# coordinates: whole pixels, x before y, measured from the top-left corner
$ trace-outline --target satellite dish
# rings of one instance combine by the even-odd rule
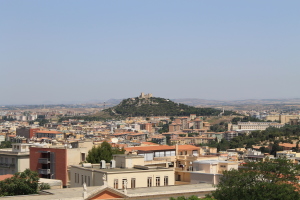
[[[112,143],[116,143],[114,144],[118,143],[118,138],[113,138],[111,139]]]

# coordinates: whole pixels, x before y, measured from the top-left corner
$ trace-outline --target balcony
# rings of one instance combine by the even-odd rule
[[[194,161],[198,159],[198,156],[190,155],[178,155],[176,158],[179,160],[183,160]]]
[[[50,169],[38,169],[38,173],[40,174],[44,174],[45,175],[50,174]]]
[[[47,164],[51,162],[47,159],[49,158],[39,158],[38,161],[38,163],[45,164]]]
[[[15,164],[14,164],[0,163],[0,168],[14,168],[15,166]]]

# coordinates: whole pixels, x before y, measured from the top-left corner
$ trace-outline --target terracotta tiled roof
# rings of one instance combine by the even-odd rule
[[[197,147],[192,145],[178,145],[178,150],[199,150],[200,148],[201,147]]]
[[[129,136],[140,135],[145,135],[147,133],[133,133],[128,135],[131,135]]]
[[[11,174],[7,174],[5,175],[0,175],[0,181],[2,181],[8,178],[10,178],[14,176]]]
[[[159,146],[158,144],[150,142],[142,142],[140,143],[146,145]]]
[[[280,144],[279,145],[279,146],[288,147],[293,148],[291,147],[296,147],[296,144],[284,143]]]
[[[161,145],[159,146],[146,146],[130,147],[124,149],[127,151],[137,150],[144,151],[151,151],[166,150],[175,150],[175,146]]]

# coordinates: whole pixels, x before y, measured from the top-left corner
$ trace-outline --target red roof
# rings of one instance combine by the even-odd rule
[[[11,174],[7,174],[5,175],[0,175],[0,181],[2,181],[8,178],[10,178],[14,176]]]
[[[144,151],[151,151],[168,150],[175,150],[176,148],[175,146],[161,145],[159,146],[145,146],[129,147],[124,149],[127,151],[137,150]],[[201,147],[197,147],[192,145],[178,145],[178,150],[199,150],[200,148]]]
[[[192,145],[178,145],[178,150],[199,150],[200,148],[201,147],[197,147]]]
[[[137,150],[144,151],[152,151],[167,150],[175,150],[175,146],[161,145],[159,146],[145,146],[129,147],[124,149],[127,151]]]

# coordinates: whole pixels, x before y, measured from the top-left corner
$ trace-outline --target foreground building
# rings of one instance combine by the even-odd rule
[[[28,144],[14,143],[16,144],[12,144],[12,148],[10,148],[0,149],[0,175],[11,174],[13,174],[17,172],[22,172],[26,169],[29,168],[29,147],[33,144]]]
[[[63,181],[63,187],[69,187],[69,179],[68,166],[78,164],[81,162],[85,161],[88,151],[93,146],[83,143],[74,143],[73,147],[71,144],[64,146],[57,146],[45,145],[41,147],[30,147],[30,169],[39,173],[39,178],[58,179]]]
[[[124,184],[127,183],[127,188],[154,187],[173,185],[175,184],[174,177],[174,172],[173,168],[161,167],[155,166],[151,167],[149,166],[145,166],[144,156],[134,155],[119,154],[114,156],[112,162],[107,164],[103,161],[99,164],[93,164],[87,163],[80,165],[72,165],[70,168],[70,187],[81,187],[85,182],[89,186],[103,186],[106,180],[108,186],[117,189],[124,189]]]
[[[60,199],[69,200],[81,200],[104,199],[114,199],[118,200],[122,199],[139,200],[150,200],[148,199],[165,200],[170,199],[170,197],[176,197],[183,196],[188,197],[194,195],[199,197],[203,197],[208,194],[217,189],[210,184],[193,184],[191,185],[168,186],[162,187],[155,187],[141,188],[129,189],[125,188],[121,190],[115,189],[106,185],[101,186],[87,187],[83,187],[49,190],[43,195],[30,195],[14,196],[13,199],[16,200],[28,200],[26,199],[35,200],[45,200],[49,199],[54,200],[62,200]]]

